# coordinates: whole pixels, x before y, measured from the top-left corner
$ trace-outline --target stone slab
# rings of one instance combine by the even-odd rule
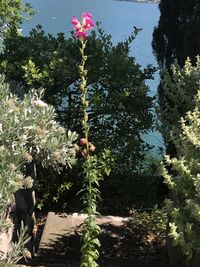
[[[11,242],[13,234],[13,228],[11,227],[6,231],[8,232],[4,232],[0,233],[0,253],[3,253],[1,254],[6,255],[9,251],[11,248]]]
[[[56,214],[53,212],[49,212],[47,218],[46,222],[42,236],[37,254],[41,254],[44,249],[51,247],[52,243],[56,241],[61,235],[72,235],[78,231],[80,231],[82,226],[84,222],[88,215],[75,213],[71,214],[66,214],[64,213],[60,214]],[[123,218],[125,217],[111,216],[102,216],[97,218],[97,223],[100,225],[105,224],[103,225],[107,224],[115,226],[123,226],[124,223],[128,221],[129,217]]]

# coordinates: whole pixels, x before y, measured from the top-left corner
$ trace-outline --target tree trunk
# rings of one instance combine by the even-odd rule
[[[22,221],[23,225],[27,227],[27,233],[28,237],[31,237],[30,241],[28,242],[26,246],[28,250],[34,254],[35,252],[35,246],[36,224],[35,215],[34,211],[36,202],[35,198],[35,194],[34,187],[31,188],[21,189],[16,192],[15,195],[15,201],[14,222],[15,227],[14,236],[14,241],[17,241],[18,237],[17,236],[17,231],[19,231],[21,226]],[[33,180],[33,184],[36,179],[36,165],[34,161],[30,162],[32,163],[27,164],[25,176],[31,176]]]

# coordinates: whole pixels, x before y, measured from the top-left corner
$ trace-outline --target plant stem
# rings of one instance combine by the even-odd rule
[[[84,202],[85,210],[88,216],[85,222],[86,229],[82,239],[83,241],[83,245],[81,250],[82,254],[81,267],[85,266],[90,267],[96,267],[100,266],[96,263],[99,254],[96,248],[97,244],[97,240],[96,236],[99,232],[99,228],[96,224],[94,216],[96,212],[96,203],[95,190],[93,189],[92,174],[92,168],[94,168],[93,163],[93,157],[91,154],[88,140],[89,136],[88,114],[87,111],[89,104],[87,97],[87,70],[85,69],[85,65],[87,60],[87,56],[85,54],[86,40],[82,40],[81,43],[80,51],[82,59],[81,65],[79,67],[80,74],[81,80],[80,89],[82,94],[81,98],[83,117],[82,122],[83,136],[86,140],[86,160],[84,165],[85,169],[84,187],[85,191]]]

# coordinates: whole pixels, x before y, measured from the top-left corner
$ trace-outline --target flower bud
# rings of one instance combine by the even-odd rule
[[[84,145],[88,143],[87,139],[85,138],[81,138],[79,143],[81,144],[79,145]]]
[[[82,97],[81,100],[82,105],[85,105],[86,101],[85,98]]]
[[[84,149],[81,153],[84,158],[87,158],[88,154],[86,149]]]
[[[82,82],[82,84],[85,88],[87,84],[86,85],[86,81],[85,78]]]
[[[79,71],[82,72],[84,71],[84,69],[82,65],[79,66]]]
[[[89,148],[91,152],[94,152],[96,148],[93,144],[89,142],[88,145],[89,143]]]
[[[81,120],[81,124],[84,128],[85,124],[85,120],[83,120],[85,119]]]
[[[86,123],[88,120],[88,114],[85,114],[84,119]]]
[[[85,90],[85,88],[83,84],[80,85],[80,90],[83,91]]]
[[[86,77],[88,72],[86,69],[84,72],[83,70],[83,76]]]

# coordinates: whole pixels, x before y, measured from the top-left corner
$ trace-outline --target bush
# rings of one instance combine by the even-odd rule
[[[165,243],[166,231],[167,219],[167,215],[165,209],[155,206],[151,209],[142,210],[136,209],[131,209],[130,214],[131,218],[128,223],[128,226],[133,235],[139,236],[140,240],[141,246],[147,247],[152,247],[157,254],[158,250],[160,253],[162,248]]]
[[[146,144],[142,138],[142,134],[147,133],[151,130],[153,119],[152,111],[153,105],[153,98],[148,95],[149,89],[145,83],[145,79],[151,79],[154,69],[148,66],[146,69],[142,70],[136,61],[134,57],[130,56],[130,46],[136,37],[139,30],[135,28],[133,33],[123,41],[113,45],[111,36],[107,34],[100,28],[96,34],[93,30],[87,40],[87,45],[86,52],[88,56],[86,67],[87,69],[88,101],[90,102],[89,115],[90,136],[91,142],[95,143],[97,150],[101,152],[103,147],[109,148],[113,156],[115,156],[115,163],[112,169],[112,176],[114,177],[130,173],[135,173],[139,163],[143,160],[144,155],[150,147]],[[13,80],[19,82],[23,87],[23,93],[32,88],[45,88],[43,100],[55,107],[58,119],[64,127],[69,128],[81,134],[81,108],[78,67],[81,60],[78,47],[77,42],[73,37],[69,38],[65,38],[64,33],[58,33],[56,37],[44,32],[41,26],[38,26],[31,31],[29,36],[22,36],[12,35],[4,39],[4,44],[5,50],[0,56],[0,71],[4,72],[9,80]]]
[[[14,194],[20,189],[24,189],[32,188],[34,182],[31,176],[25,177],[26,169],[30,163],[40,163],[44,166],[52,166],[57,172],[61,171],[64,167],[68,167],[75,164],[76,147],[74,143],[77,138],[76,133],[68,132],[55,121],[55,111],[53,107],[48,105],[41,100],[42,92],[38,93],[31,91],[21,99],[12,93],[9,84],[4,81],[4,76],[0,76],[0,162],[0,231],[6,231],[12,224],[9,215],[10,207],[14,205]],[[50,178],[47,183],[51,183]]]
[[[166,155],[166,166],[170,171],[163,167],[163,175],[168,186],[171,190],[172,198],[166,202],[169,216],[169,226],[170,228],[169,237],[171,237],[173,246],[180,246],[183,254],[185,255],[187,259],[192,259],[195,254],[199,254],[200,248],[200,229],[199,225],[200,219],[200,179],[199,175],[200,171],[199,157],[200,153],[200,91],[198,90],[197,96],[193,99],[192,104],[195,108],[191,111],[188,111],[185,116],[180,119],[178,126],[173,128],[171,133],[172,139],[176,147],[177,153],[177,157],[171,158]],[[184,84],[186,74],[191,85],[194,84],[195,88],[187,87],[188,90],[193,90],[199,89],[200,81],[200,61],[198,57],[197,62],[197,67],[186,64],[182,72],[187,72],[179,79],[174,81],[174,89],[182,83]],[[183,98],[186,100],[189,98]]]

